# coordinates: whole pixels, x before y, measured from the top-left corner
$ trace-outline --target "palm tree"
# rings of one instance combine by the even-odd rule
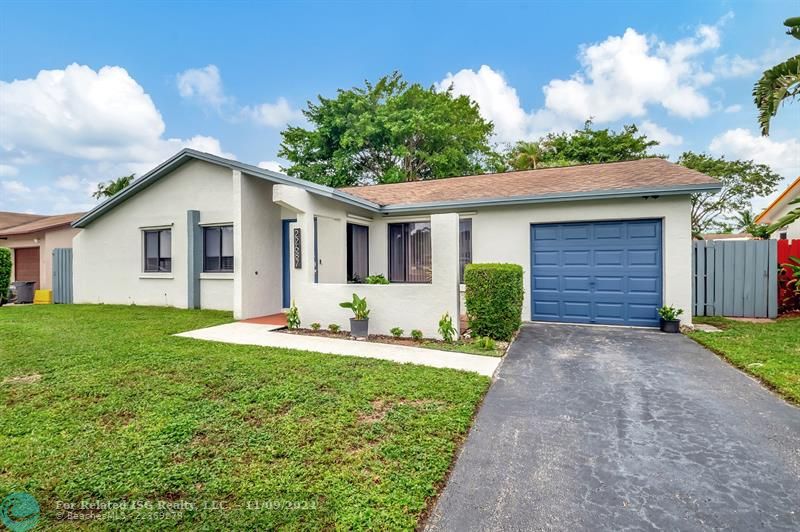
[[[748,210],[743,210],[733,218],[733,221],[736,229],[741,232],[746,231],[753,226],[755,222],[754,217],[752,211]]]
[[[510,166],[515,170],[527,170],[536,169],[540,166],[542,158],[543,150],[542,146],[537,142],[518,141],[514,146],[510,152],[508,157]]]
[[[776,115],[780,105],[784,100],[797,97],[800,92],[800,55],[797,55],[765,71],[762,76],[755,84],[753,90],[754,102],[759,112],[758,119],[763,137],[769,135],[770,121]],[[800,17],[792,17],[783,22],[789,29],[786,33],[800,40]]]

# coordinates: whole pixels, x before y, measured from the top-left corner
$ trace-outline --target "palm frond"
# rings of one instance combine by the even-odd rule
[[[788,98],[795,98],[800,92],[800,55],[797,55],[765,71],[762,76],[755,84],[753,90],[754,102],[759,112],[758,120],[761,127],[762,135],[769,135],[770,121],[776,114],[781,103]]]

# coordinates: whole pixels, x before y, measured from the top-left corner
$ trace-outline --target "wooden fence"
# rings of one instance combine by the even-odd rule
[[[700,316],[766,317],[773,318],[778,314],[778,257],[776,240],[751,240],[733,241],[694,241],[693,256],[693,315]]]
[[[67,304],[73,302],[72,258],[72,249],[68,248],[57,248],[52,250],[52,276],[53,302]]]

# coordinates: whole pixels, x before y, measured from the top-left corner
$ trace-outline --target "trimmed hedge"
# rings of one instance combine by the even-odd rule
[[[516,264],[468,264],[465,269],[464,280],[466,287],[465,301],[472,336],[490,337],[496,340],[509,341],[521,325],[521,315],[524,292],[523,283],[523,268]]]
[[[11,272],[12,268],[12,261],[11,250],[0,246],[0,304],[8,300],[8,289],[10,285]]]

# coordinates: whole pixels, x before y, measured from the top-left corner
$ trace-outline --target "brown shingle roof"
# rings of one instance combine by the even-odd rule
[[[46,216],[32,214],[11,212],[0,211],[0,230],[2,230],[45,217]]]
[[[0,237],[24,235],[59,228],[70,224],[81,217],[85,213],[73,213],[49,216],[41,216],[31,221],[7,228],[0,228]]]
[[[573,166],[449,178],[436,180],[341,188],[345,192],[384,206],[504,198],[572,194],[584,192],[640,190],[660,190],[688,186],[719,185],[718,181],[701,173],[659,158],[650,158],[633,161]]]

